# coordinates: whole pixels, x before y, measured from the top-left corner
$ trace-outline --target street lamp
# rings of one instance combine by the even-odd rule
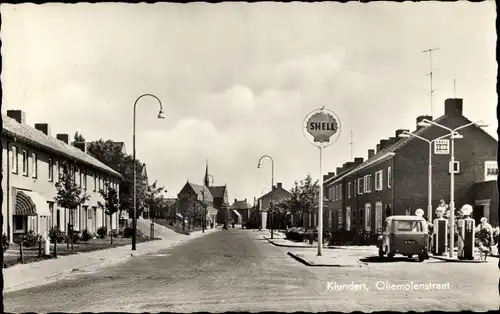
[[[205,199],[205,195],[204,191],[201,191],[202,197],[202,202],[203,214],[202,229],[202,233],[206,232],[205,231],[206,217],[206,212]]]
[[[271,226],[271,239],[273,239],[273,212],[272,208],[273,198],[274,176],[274,162],[273,158],[268,155],[264,155],[259,158],[259,159],[257,168],[261,168],[261,162],[263,158],[268,158],[271,160],[272,168],[272,175],[270,200],[269,209],[271,213],[271,220],[270,218]]]
[[[428,176],[428,210],[427,214],[429,221],[432,221],[432,144],[436,141],[447,137],[451,135],[452,134],[447,134],[437,138],[433,140],[429,140],[416,134],[405,131],[398,136],[398,137],[403,138],[407,138],[414,137],[418,139],[422,140],[428,143],[429,145],[429,153]]]
[[[472,122],[461,126],[454,129],[449,128],[445,126],[435,122],[427,119],[423,119],[418,125],[419,126],[427,127],[433,125],[441,128],[448,131],[451,136],[451,147],[450,170],[450,206],[449,229],[449,246],[448,244],[449,257],[452,258],[453,256],[454,242],[454,226],[455,228],[454,221],[455,202],[454,197],[454,187],[455,183],[454,180],[455,168],[454,145],[454,140],[463,138],[463,136],[457,133],[457,131],[476,124],[477,127],[486,127],[481,120],[476,122]]]
[[[160,100],[157,96],[150,94],[143,94],[136,99],[134,103],[133,110],[133,222],[132,245],[132,250],[136,250],[136,236],[137,230],[136,197],[136,109],[138,101],[142,98],[147,96],[155,98],[158,101],[160,109],[158,115],[158,119],[165,119],[163,108],[162,104]]]

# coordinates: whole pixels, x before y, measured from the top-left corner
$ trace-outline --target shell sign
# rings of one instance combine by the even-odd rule
[[[334,116],[326,112],[318,112],[310,117],[307,123],[307,132],[314,137],[314,142],[328,143],[333,135],[337,133],[338,129],[338,124]]]

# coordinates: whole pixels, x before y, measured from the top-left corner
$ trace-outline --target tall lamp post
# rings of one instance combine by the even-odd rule
[[[417,125],[426,127],[432,125],[436,126],[448,131],[451,136],[451,145],[450,172],[450,206],[449,229],[449,246],[448,244],[449,257],[452,258],[453,256],[455,228],[454,222],[455,216],[454,184],[455,185],[454,179],[455,169],[454,144],[454,140],[464,138],[457,131],[468,127],[474,125],[478,127],[487,127],[483,123],[483,121],[472,122],[453,129],[447,127],[438,123],[427,119],[424,119]]]
[[[406,138],[413,137],[419,139],[428,143],[429,147],[429,157],[428,172],[428,205],[427,216],[429,221],[432,221],[432,144],[436,141],[447,137],[451,135],[452,134],[447,134],[437,138],[433,140],[429,140],[423,137],[416,134],[405,131],[398,136],[398,137],[402,138]]]
[[[263,158],[269,158],[271,161],[272,167],[271,171],[272,171],[270,199],[269,209],[271,214],[271,220],[270,218],[271,226],[271,239],[273,239],[273,211],[272,207],[273,203],[273,197],[274,177],[274,162],[273,158],[268,155],[264,155],[259,158],[259,159],[257,168],[261,168],[261,162]]]
[[[134,103],[133,110],[133,222],[132,245],[132,250],[136,250],[136,237],[137,229],[136,198],[136,138],[136,108],[139,100],[142,98],[147,96],[155,98],[158,102],[160,107],[158,115],[158,119],[163,119],[165,118],[162,104],[160,100],[157,96],[150,94],[143,94],[136,99]]]

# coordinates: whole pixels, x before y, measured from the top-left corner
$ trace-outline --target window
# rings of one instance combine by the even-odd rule
[[[397,221],[397,225],[396,223],[397,229],[398,231],[409,232],[422,232],[423,230],[423,226],[421,221]]]
[[[32,176],[33,178],[37,178],[37,154],[33,152],[32,155],[32,173],[33,171]]]
[[[74,173],[75,181],[74,179],[75,185],[80,186],[81,186],[81,177],[79,175],[79,169],[75,167]]]
[[[375,173],[375,190],[377,191],[381,191],[383,188],[383,171],[381,170]]]
[[[359,178],[357,181],[358,183],[358,194],[363,194],[363,178]]]
[[[49,158],[48,161],[48,178],[49,182],[53,182],[53,162],[52,158]]]
[[[11,158],[12,167],[11,165],[12,171],[12,173],[17,174],[18,172],[18,151],[16,146],[12,146],[11,148],[12,160]]]
[[[49,201],[47,201],[47,202],[49,209],[50,214],[49,223],[50,228],[51,228],[55,225],[53,225],[54,221],[54,203]]]
[[[22,161],[23,173],[24,176],[28,176],[28,154],[27,150],[23,150],[22,153],[23,157]]]
[[[98,190],[100,191],[101,190],[102,180],[101,176],[98,176]]]
[[[456,173],[460,173],[460,163],[459,161],[455,161],[453,164],[453,168],[452,167],[452,165],[450,161],[449,168],[449,172],[451,175],[452,169],[453,169],[453,172]]]
[[[83,180],[83,184],[85,191],[87,188],[87,171],[88,170],[84,169]]]
[[[390,188],[391,188],[392,182],[392,174],[391,170],[392,171],[391,167],[388,167],[387,172],[387,187]]]
[[[364,224],[363,225],[364,215],[364,208],[359,208],[358,215],[357,219],[358,217],[357,226],[361,228],[362,228]]]
[[[97,177],[95,173],[93,175],[93,191],[96,192],[97,184]]]
[[[345,225],[345,229],[346,231],[350,231],[351,221],[351,207],[346,207],[346,215],[345,220],[346,224]]]
[[[342,229],[343,225],[343,218],[342,209],[341,209],[339,210],[338,211],[338,229]]]
[[[484,181],[488,181],[497,180],[498,172],[498,166],[497,161],[485,161],[485,177]]]
[[[57,179],[56,179],[57,181],[55,182],[60,182],[61,177],[62,173],[62,166],[60,161],[57,161]]]
[[[371,192],[372,184],[372,180],[371,173],[370,175],[366,175],[364,178],[364,191],[365,193],[369,193]]]
[[[380,202],[376,202],[375,205],[375,231],[378,232],[382,227],[382,220],[383,204]]]
[[[347,195],[348,199],[351,198],[352,183],[350,182],[348,182],[347,191]]]
[[[370,231],[371,229],[371,205],[370,203],[366,203],[365,206],[365,220],[364,218],[365,226],[365,230]]]
[[[334,189],[334,194],[335,200],[336,202],[339,198],[338,193],[338,186],[335,186]]]
[[[339,185],[339,192],[340,200],[342,200],[342,185]]]

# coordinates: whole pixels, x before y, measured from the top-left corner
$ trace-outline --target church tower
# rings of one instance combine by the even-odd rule
[[[208,165],[208,160],[206,163],[206,170],[204,179],[204,183],[206,187],[209,187],[209,180]]]

